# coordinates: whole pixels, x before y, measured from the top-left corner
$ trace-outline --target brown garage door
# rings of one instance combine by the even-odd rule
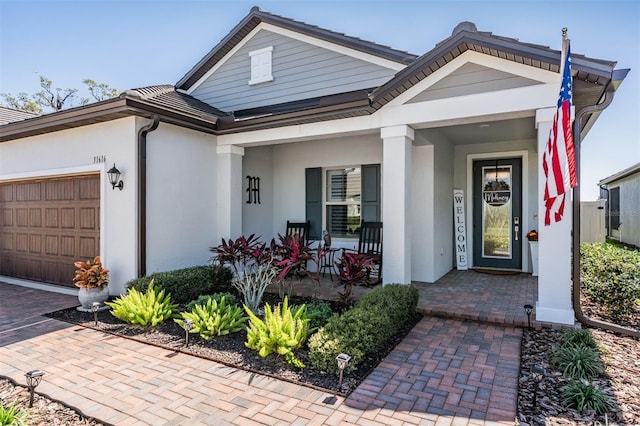
[[[80,259],[89,259],[99,254],[99,234],[100,180],[99,175],[69,177],[0,183],[0,275],[73,287],[74,261]]]

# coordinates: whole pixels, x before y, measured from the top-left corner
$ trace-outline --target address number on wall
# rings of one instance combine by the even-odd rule
[[[96,164],[106,163],[106,155],[99,155],[93,157],[93,163]]]

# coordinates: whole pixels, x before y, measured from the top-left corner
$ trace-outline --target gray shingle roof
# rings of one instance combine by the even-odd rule
[[[40,115],[35,113],[9,108],[4,106],[0,106],[0,125],[2,125],[13,122],[21,121],[26,119],[33,118]]]
[[[120,97],[124,97],[143,100],[147,102],[163,108],[169,109],[193,116],[205,119],[216,119],[227,115],[226,113],[185,93],[177,92],[173,85],[155,85],[139,88],[131,89],[122,93]]]

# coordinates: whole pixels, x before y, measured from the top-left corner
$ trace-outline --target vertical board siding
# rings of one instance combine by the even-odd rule
[[[91,175],[24,182],[0,183],[0,275],[73,287],[72,280],[75,269],[73,264],[75,260],[92,258],[99,254],[99,237],[100,179],[99,175]]]
[[[195,97],[225,111],[234,111],[268,105],[276,104],[379,86],[387,81],[394,75],[395,71],[277,34],[262,29],[231,57],[191,94]],[[273,45],[273,81],[249,86],[248,82],[251,77],[249,52]]]
[[[482,93],[540,84],[539,82],[509,73],[471,63],[467,63],[461,67],[433,85],[422,93],[411,99],[408,103],[413,103],[446,98],[462,96],[472,94]]]

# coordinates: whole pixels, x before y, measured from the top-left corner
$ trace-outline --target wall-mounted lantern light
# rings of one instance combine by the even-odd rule
[[[124,184],[122,180],[119,180],[121,175],[120,171],[116,168],[115,164],[115,162],[113,167],[107,171],[108,178],[111,185],[112,185],[112,189],[116,190],[115,189],[115,187],[117,187],[121,190],[123,190]]]

